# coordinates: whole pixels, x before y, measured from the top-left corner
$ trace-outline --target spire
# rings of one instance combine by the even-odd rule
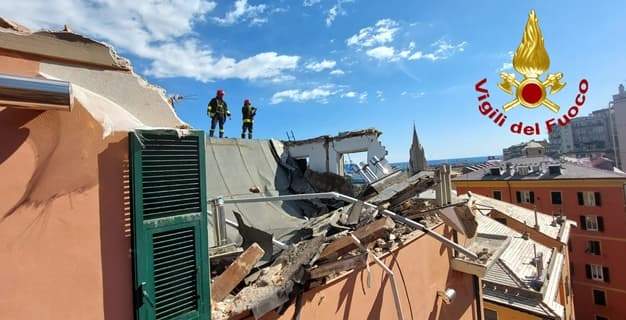
[[[413,125],[413,136],[412,143],[410,149],[409,172],[410,175],[413,175],[417,173],[426,169],[427,165],[423,148],[420,143],[417,133],[415,123]]]

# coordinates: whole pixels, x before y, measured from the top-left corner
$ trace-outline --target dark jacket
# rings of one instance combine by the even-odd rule
[[[256,113],[257,109],[251,105],[247,107],[247,106],[244,105],[242,108],[242,116],[245,123],[247,119],[249,121],[247,122],[252,122]]]
[[[218,115],[222,117],[229,116],[230,116],[230,112],[228,111],[228,107],[226,102],[223,100],[215,98],[212,98],[208,104],[207,113],[210,116],[214,115]]]

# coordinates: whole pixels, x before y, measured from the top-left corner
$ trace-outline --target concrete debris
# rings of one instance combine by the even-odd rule
[[[236,319],[247,316],[251,311],[254,316],[257,319],[266,313],[278,307],[285,302],[289,300],[289,296],[296,283],[302,283],[304,275],[304,266],[309,264],[314,257],[318,254],[321,247],[325,240],[323,236],[304,241],[281,253],[272,265],[262,271],[258,279],[240,291],[234,298],[215,304],[212,316],[216,319]]]
[[[435,206],[436,202],[420,199],[416,196],[435,184],[432,173],[424,171],[412,177],[394,174],[389,176],[389,180],[372,187],[374,194],[371,198],[375,200],[379,207],[375,209],[369,207],[360,202],[341,207],[329,213],[317,213],[316,226],[302,227],[300,234],[290,247],[274,257],[265,255],[264,259],[270,258],[271,264],[250,275],[245,281],[245,286],[231,296],[227,296],[220,292],[220,297],[225,296],[224,300],[214,303],[212,315],[214,319],[240,319],[252,316],[257,319],[271,312],[280,313],[287,309],[289,305],[298,305],[298,297],[312,288],[324,285],[333,279],[352,272],[357,272],[368,266],[367,255],[357,245],[354,239],[368,248],[373,257],[382,256],[399,248],[422,232],[406,225],[397,223],[389,217],[379,215],[380,211],[393,207],[399,215],[416,218],[428,228],[434,228],[447,221],[452,228],[468,236],[476,232],[471,223],[473,212],[467,207],[467,201],[460,202],[448,209]],[[295,193],[319,192],[308,180],[293,158],[287,157],[282,159],[283,165],[290,173],[291,185]],[[244,239],[244,247],[263,239],[249,237],[246,231],[241,234]],[[329,210],[325,199],[317,204],[319,211]],[[235,280],[240,282],[249,270],[245,268]],[[245,225],[237,213],[239,225],[246,229],[255,229]],[[328,179],[328,173],[322,174],[315,173],[315,178]],[[271,234],[260,230],[253,230],[266,235],[266,242],[271,239]],[[462,265],[458,267],[477,273],[474,269]],[[471,259],[460,261],[456,264],[471,263]],[[479,272],[484,272],[485,267],[481,264]],[[491,262],[493,259],[490,255],[485,261]],[[272,247],[269,243],[260,247],[269,246],[269,251]]]
[[[213,303],[223,300],[250,272],[257,262],[259,262],[261,258],[264,254],[264,250],[258,245],[254,243],[243,252],[225,271],[213,280],[211,287],[211,291]]]

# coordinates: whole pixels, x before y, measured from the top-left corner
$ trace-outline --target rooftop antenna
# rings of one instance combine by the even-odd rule
[[[539,231],[540,230],[540,226],[538,221],[538,217],[537,206],[535,203],[534,208],[534,214],[535,224],[534,228]],[[538,198],[537,200],[539,200]]]
[[[290,130],[285,132],[287,137],[287,141],[294,141],[296,140],[294,134],[292,133],[294,132]]]
[[[196,95],[187,95],[175,94],[173,95],[168,97],[168,100],[172,106],[175,106],[176,103],[183,100],[195,100]]]

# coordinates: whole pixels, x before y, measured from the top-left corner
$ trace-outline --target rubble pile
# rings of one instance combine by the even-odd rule
[[[441,224],[442,220],[439,216],[440,209],[434,201],[419,199],[417,195],[436,184],[432,174],[422,174],[417,177],[394,177],[392,181],[378,191],[370,188],[368,197],[360,200],[376,204],[379,208],[373,209],[360,202],[353,203],[328,213],[329,217],[325,220],[329,225],[322,234],[315,234],[292,245],[287,249],[277,253],[269,264],[258,263],[250,275],[246,272],[238,275],[241,284],[222,300],[214,300],[212,304],[212,315],[214,319],[240,319],[252,316],[257,319],[273,310],[279,313],[292,303],[296,303],[300,294],[314,287],[326,284],[333,279],[346,273],[360,270],[372,263],[369,256],[380,257],[400,247],[409,240],[424,233],[380,213],[393,205],[396,213],[421,223],[429,229]],[[465,201],[457,205],[464,206]]]

